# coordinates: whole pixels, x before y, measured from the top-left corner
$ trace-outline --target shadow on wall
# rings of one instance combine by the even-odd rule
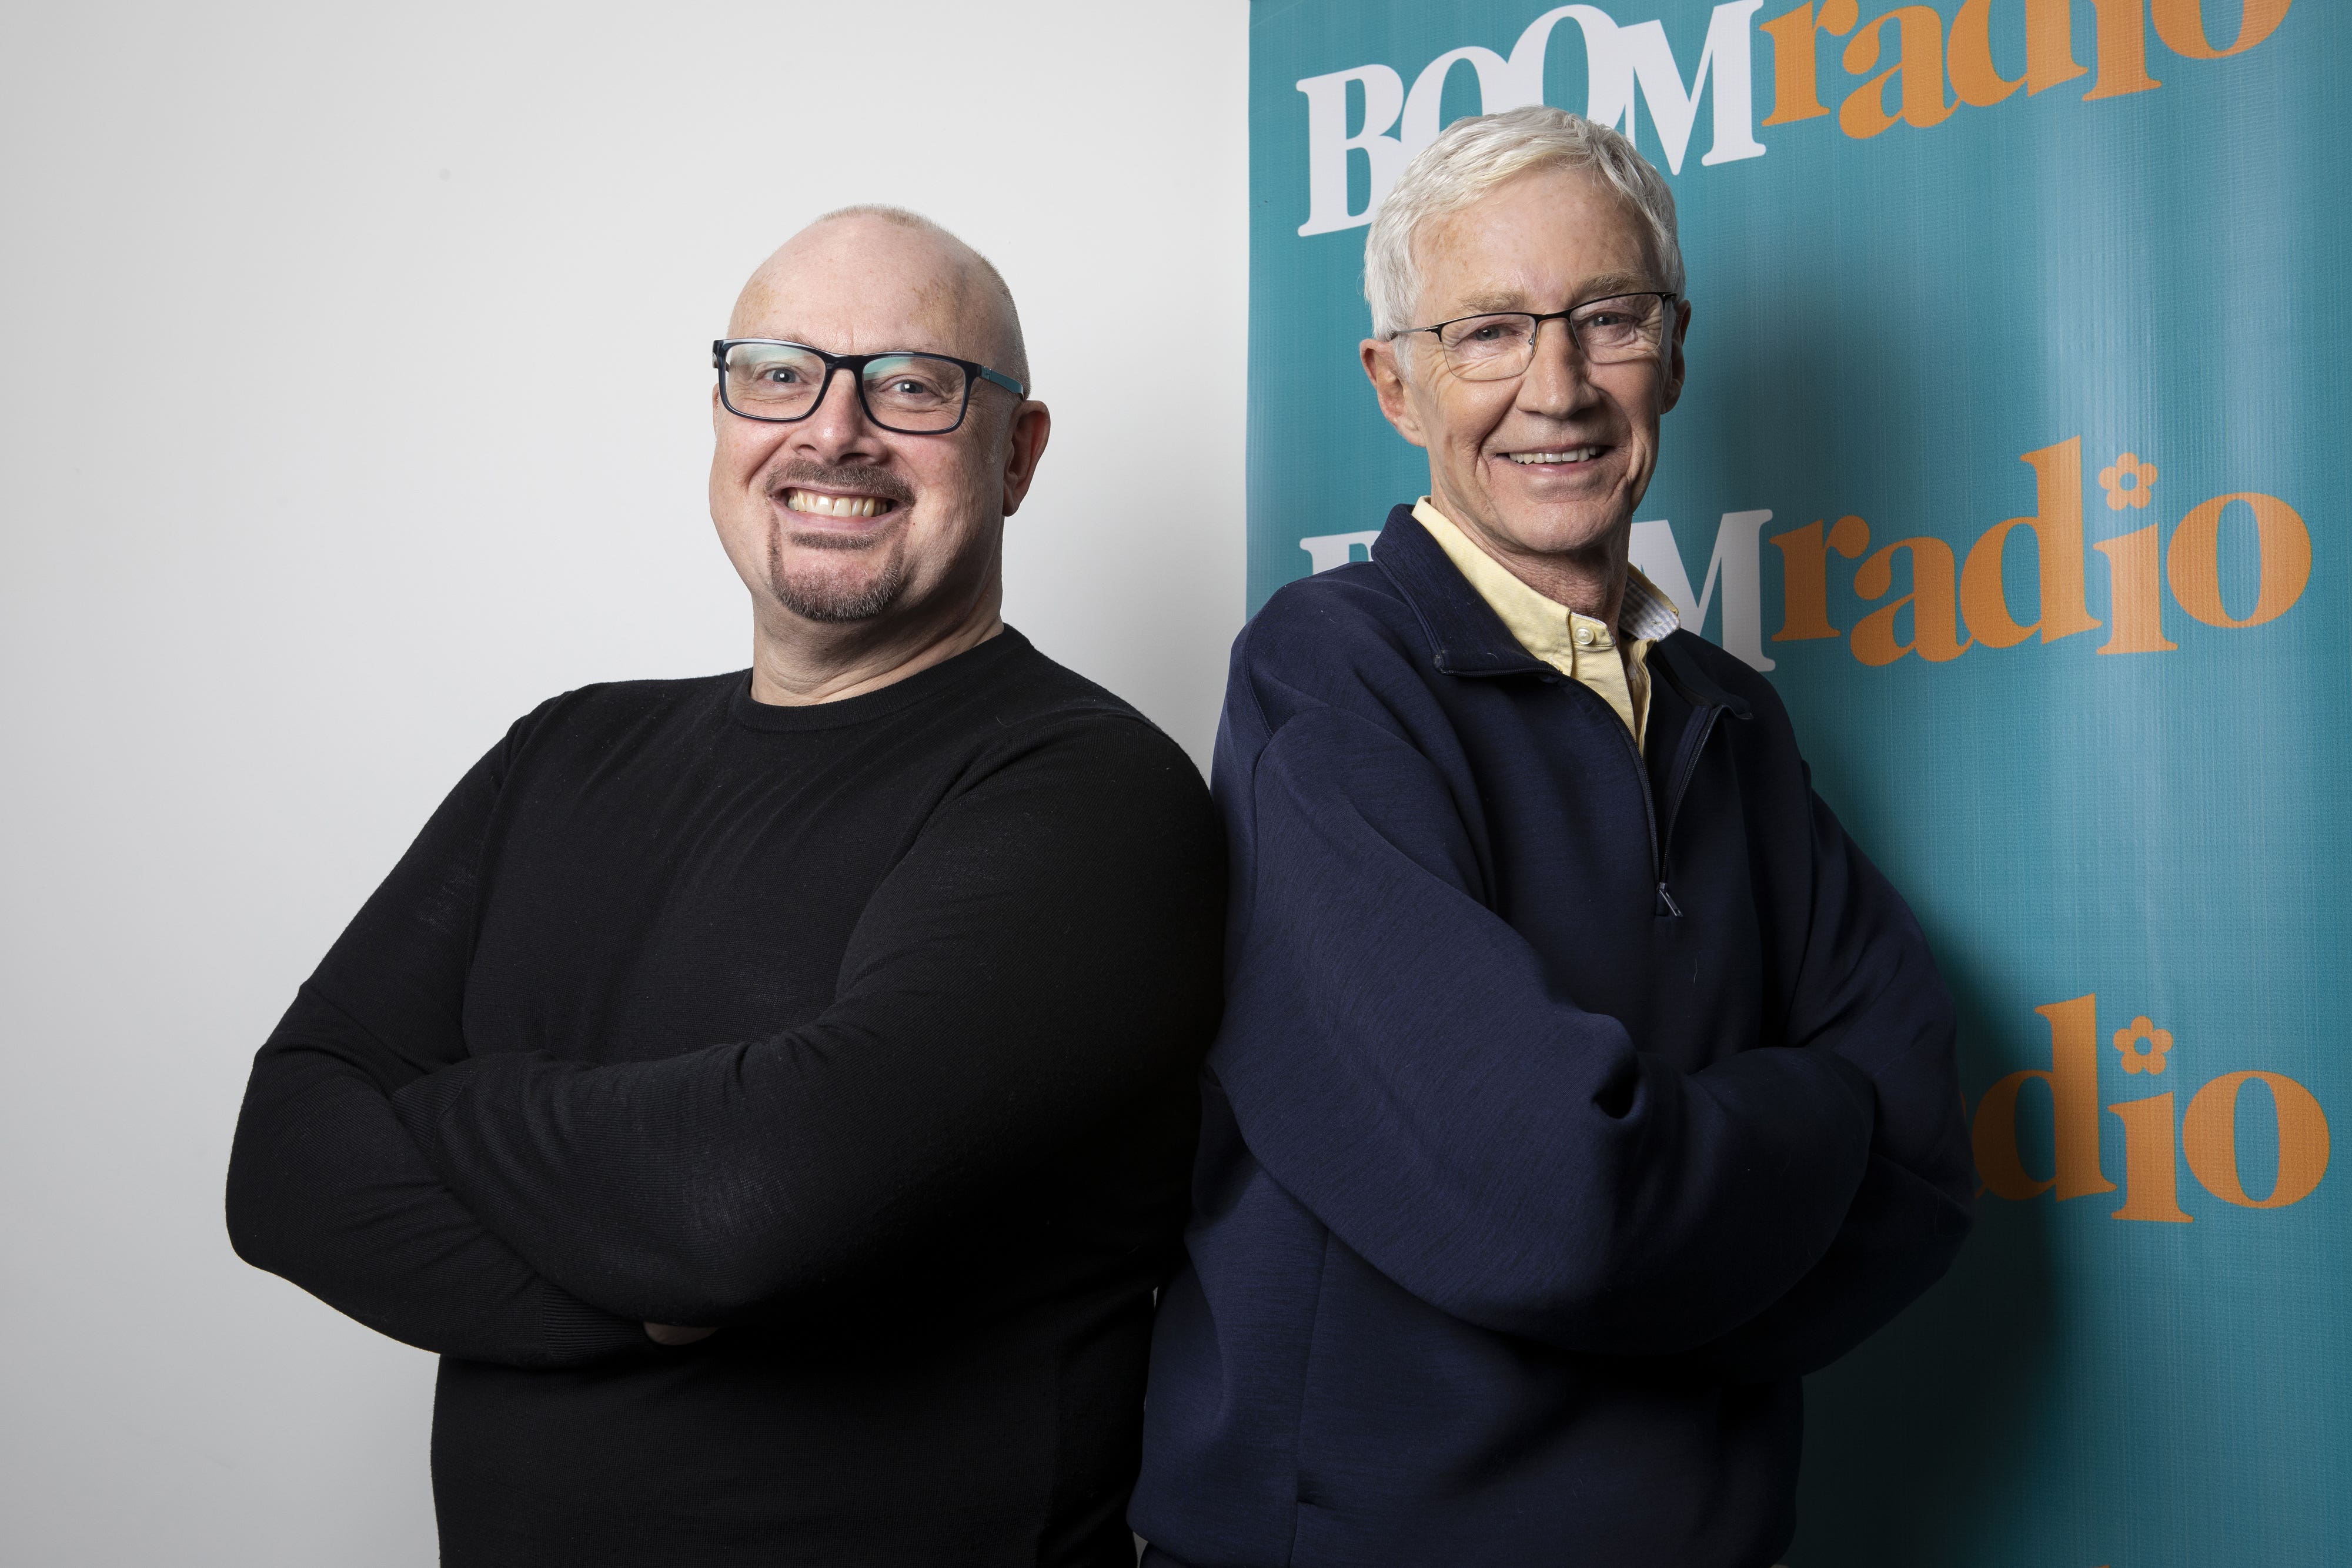
[[[2050,1203],[1989,1203],[1979,1196],[1975,1229],[1949,1274],[1876,1338],[1806,1385],[1807,1413],[1798,1536],[1788,1561],[1805,1568],[1971,1568],[1984,1562],[1978,1533],[2000,1525],[1994,1506],[2001,1476],[2013,1468],[2016,1434],[2032,1427],[2060,1369],[2051,1228],[2056,1212]],[[1958,1003],[1964,1060],[1973,1054],[1967,1042],[1993,1035],[1996,1003],[1953,959],[1962,946],[1932,930],[1930,936]]]

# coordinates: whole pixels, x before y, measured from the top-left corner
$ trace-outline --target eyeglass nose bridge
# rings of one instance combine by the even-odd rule
[[[1582,373],[1589,373],[1597,362],[1576,331],[1572,309],[1532,316],[1532,323],[1515,378],[1523,378],[1535,370],[1542,344],[1542,329],[1548,322],[1560,322],[1569,354],[1569,362]]]
[[[852,362],[851,357],[826,356],[819,390],[805,413],[792,423],[805,426],[824,408],[835,373],[846,375],[852,382],[853,394],[850,400],[858,418],[876,429],[886,429],[876,417],[866,398],[865,379],[866,364],[862,361]]]
[[[1516,367],[1484,379],[1515,381],[1522,379],[1534,369],[1542,340],[1542,328],[1548,322],[1559,321],[1570,350],[1571,363],[1587,372],[1597,363],[1574,329],[1572,308],[1569,310],[1527,316],[1531,324]]]

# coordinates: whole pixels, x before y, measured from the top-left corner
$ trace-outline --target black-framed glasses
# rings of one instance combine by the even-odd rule
[[[892,351],[866,354],[834,354],[804,344],[764,339],[719,340],[711,346],[722,403],[730,413],[760,422],[792,423],[810,417],[823,402],[836,369],[850,371],[866,418],[882,428],[903,434],[948,434],[959,429],[966,415],[973,387],[981,381],[992,382],[1023,399],[1027,395],[1022,382],[977,362],[927,352]]]
[[[1656,355],[1664,343],[1669,309],[1678,296],[1671,291],[1642,291],[1580,303],[1565,310],[1545,314],[1502,312],[1465,317],[1399,333],[1399,337],[1425,332],[1435,336],[1449,366],[1464,379],[1476,381],[1509,379],[1524,373],[1531,363],[1542,323],[1562,320],[1587,362],[1597,364],[1627,362]]]

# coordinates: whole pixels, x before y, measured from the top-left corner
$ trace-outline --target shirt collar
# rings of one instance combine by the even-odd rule
[[[1624,642],[1636,653],[1680,628],[1680,615],[1672,600],[1637,570],[1630,567],[1616,627],[1578,613],[1538,592],[1490,557],[1424,497],[1409,513],[1522,650],[1548,663],[1572,662],[1580,651],[1590,653],[1596,634],[1604,648],[1612,639]]]
[[[1626,588],[1620,612],[1619,630],[1623,635],[1647,643],[1658,643],[1681,628],[1680,610],[1669,597],[1636,568],[1629,566]]]

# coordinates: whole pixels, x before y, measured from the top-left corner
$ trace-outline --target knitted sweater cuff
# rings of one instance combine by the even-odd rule
[[[541,1325],[544,1346],[557,1364],[572,1364],[651,1344],[641,1323],[612,1314],[577,1298],[551,1282],[541,1281]]]

